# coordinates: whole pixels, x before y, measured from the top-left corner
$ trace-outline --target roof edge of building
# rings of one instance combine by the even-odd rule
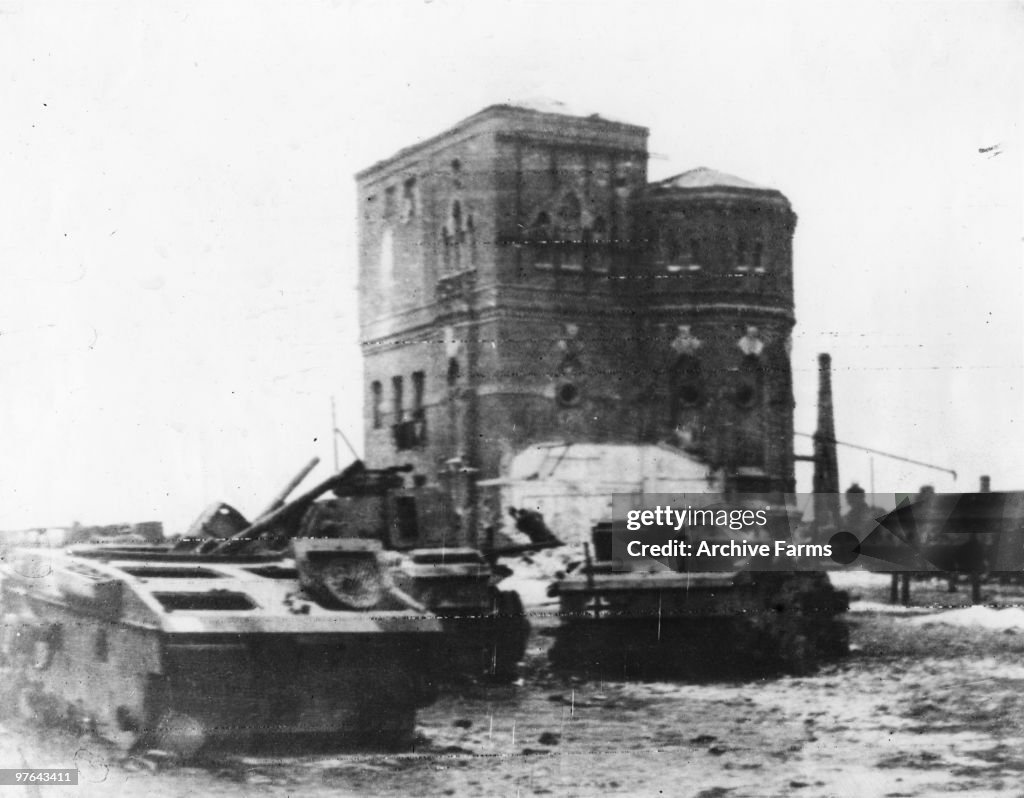
[[[394,163],[429,147],[445,138],[469,129],[475,125],[493,117],[510,114],[538,118],[559,118],[585,121],[593,125],[601,125],[605,127],[635,132],[649,137],[649,127],[608,119],[597,114],[583,115],[546,111],[512,103],[496,103],[488,106],[461,120],[450,127],[413,144],[402,148],[390,155],[355,173],[355,180],[360,181]]]

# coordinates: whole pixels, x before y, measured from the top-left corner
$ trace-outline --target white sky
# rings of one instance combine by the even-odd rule
[[[0,528],[160,518],[174,531],[215,499],[254,512],[314,453],[330,465],[330,395],[337,397],[340,426],[361,446],[361,374],[356,337],[354,172],[493,103],[545,96],[651,127],[652,179],[705,165],[781,189],[800,215],[796,238],[797,318],[793,356],[797,390],[797,429],[812,432],[815,418],[816,352],[833,353],[838,438],[958,469],[961,479],[875,457],[875,490],[976,489],[978,474],[991,473],[994,489],[1024,489],[1024,293],[1022,289],[1022,109],[1024,105],[1024,5],[995,2],[824,3],[518,2],[61,2],[0,0],[0,522]],[[870,457],[841,449],[840,478],[870,486]]]

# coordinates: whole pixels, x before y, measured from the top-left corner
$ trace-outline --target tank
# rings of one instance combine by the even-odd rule
[[[537,513],[509,508],[518,529],[529,537],[529,543],[518,545],[498,545],[491,530],[486,530],[480,547],[465,546],[449,496],[435,486],[420,485],[406,486],[404,475],[410,468],[368,469],[359,461],[346,470],[346,477],[334,487],[334,497],[316,502],[304,515],[297,533],[298,538],[349,538],[377,540],[388,553],[386,560],[393,585],[439,617],[444,633],[440,653],[446,665],[444,675],[451,679],[480,678],[496,682],[511,682],[518,676],[518,666],[525,655],[530,629],[519,594],[499,587],[500,583],[513,573],[499,559],[562,545]]]
[[[297,540],[283,553],[265,545],[267,537],[285,533],[292,517],[306,511],[313,499],[336,483],[333,478],[289,505],[278,501],[253,525],[226,505],[216,505],[193,526],[195,536],[159,545],[89,545],[60,550],[16,549],[0,568],[0,610],[3,616],[2,656],[4,709],[31,719],[97,733],[126,749],[157,748],[188,756],[214,748],[246,748],[297,743],[303,746],[401,748],[412,742],[416,710],[434,701],[433,681],[442,634],[441,622],[390,579],[386,553],[380,541],[350,539]]]
[[[612,561],[610,521],[593,527],[593,556],[588,545],[585,559],[549,587],[548,594],[558,599],[560,621],[549,656],[556,667],[639,678],[665,675],[698,677],[761,674],[773,671],[803,673],[824,660],[842,656],[848,649],[848,631],[841,617],[848,607],[848,595],[834,588],[825,572],[752,570],[737,561],[718,561],[706,570],[678,572],[656,563],[628,563],[629,570]]]

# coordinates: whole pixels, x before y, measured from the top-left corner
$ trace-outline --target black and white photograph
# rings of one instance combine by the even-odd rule
[[[632,0],[88,0],[0,0],[0,601],[0,793],[28,797],[678,796],[682,798],[898,798],[1024,796],[1024,5],[1018,0]]]

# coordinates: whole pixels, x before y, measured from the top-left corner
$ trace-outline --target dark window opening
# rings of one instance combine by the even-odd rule
[[[396,424],[392,426],[392,430],[394,445],[397,450],[402,451],[413,449],[421,446],[421,440],[419,436],[419,431],[422,424],[415,419],[411,419]]]
[[[705,382],[700,360],[691,354],[681,354],[676,360],[671,369],[671,404],[670,408],[671,422],[673,426],[678,426],[681,420],[680,416],[682,410],[695,408],[705,405]]]
[[[579,389],[573,382],[565,382],[558,386],[556,393],[556,398],[559,404],[564,407],[571,407],[576,405],[580,402],[581,396]]]
[[[94,646],[94,654],[96,659],[101,662],[107,662],[109,657],[109,643],[106,629],[100,629],[97,633]]]
[[[736,270],[742,272],[748,271],[751,265],[748,260],[748,247],[745,238],[741,238],[736,242],[735,253],[735,262]]]
[[[529,231],[529,237],[535,248],[534,255],[534,265],[539,268],[550,268],[553,263],[552,237],[551,220],[546,212],[540,212],[535,219]]]
[[[659,255],[667,270],[671,272],[676,272],[681,271],[684,267],[684,261],[687,260],[683,248],[677,235],[672,231],[668,231],[661,238],[659,242]]]
[[[394,186],[385,188],[384,199],[384,215],[386,219],[390,219],[395,215],[396,197],[396,190]]]
[[[425,381],[425,372],[417,371],[412,374],[413,395],[411,413],[409,418],[403,418],[393,426],[393,432],[395,447],[399,450],[405,450],[422,447],[426,442]]]
[[[563,227],[571,229],[579,225],[582,212],[580,201],[575,194],[570,192],[564,198],[558,212],[559,221]]]
[[[606,245],[608,241],[607,221],[601,216],[596,216],[590,228],[584,230],[584,241],[588,248],[585,253],[587,268],[598,272],[606,272],[608,268]]]
[[[737,387],[735,394],[735,402],[740,408],[749,409],[755,405],[757,400],[757,392],[756,387],[750,384],[744,384]]]
[[[422,416],[424,409],[425,372],[421,371],[417,371],[412,374],[413,395],[413,412],[414,416]]]
[[[180,593],[157,592],[152,595],[168,612],[179,611],[246,611],[256,609],[257,604],[245,594],[227,591],[212,591],[208,592]]]
[[[446,226],[441,229],[442,252],[443,268],[444,273],[451,272],[451,248],[453,244],[452,238]]]
[[[531,228],[532,240],[536,243],[546,244],[550,242],[550,218],[546,212],[540,212],[535,219]]]
[[[469,213],[466,219],[466,236],[468,237],[470,266],[475,265],[476,259],[476,233],[473,214]]]
[[[762,241],[757,241],[754,245],[751,261],[753,266],[756,271],[764,271],[764,245]]]
[[[418,542],[419,536],[417,511],[415,498],[410,496],[400,496],[395,498],[395,532],[398,537],[397,543],[407,544]]]
[[[462,210],[460,200],[454,200],[452,204],[451,213],[452,224],[454,237],[457,244],[463,243],[464,238],[464,234],[462,218]]]
[[[382,425],[382,409],[383,389],[380,381],[372,381],[371,386],[372,422],[374,429],[380,429]]]
[[[447,221],[441,232],[444,254],[444,269],[445,273],[459,272],[462,267],[461,245],[466,241],[466,231],[463,214],[463,210],[460,200],[454,199],[451,204]]]
[[[415,177],[410,177],[404,181],[403,188],[403,221],[407,222],[413,219],[417,214],[417,193],[416,189],[417,181]]]
[[[580,271],[583,265],[582,248],[582,208],[579,198],[572,192],[566,194],[558,210],[558,231],[554,236],[557,245],[562,253],[560,266],[566,270]]]
[[[392,380],[393,416],[395,423],[400,423],[403,419],[404,414],[403,397],[403,378],[400,376],[394,376]]]
[[[699,388],[693,385],[683,385],[678,390],[677,395],[680,405],[687,407],[694,407],[701,404],[702,394]]]
[[[458,359],[453,357],[448,360],[447,379],[447,383],[449,387],[455,387],[457,384],[460,377],[460,365]]]

